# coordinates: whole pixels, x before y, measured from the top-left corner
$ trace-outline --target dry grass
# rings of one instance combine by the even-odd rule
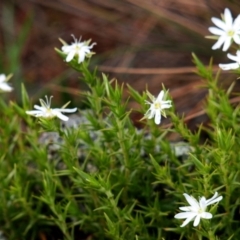
[[[211,24],[211,16],[219,17],[225,7],[229,7],[236,16],[240,7],[239,1],[212,1],[202,0],[198,1],[182,0],[173,1],[169,0],[156,1],[132,0],[106,0],[102,1],[94,0],[85,1],[73,0],[59,0],[55,1],[43,0],[17,0],[13,2],[5,0],[2,4],[1,33],[0,44],[5,48],[4,53],[10,49],[7,41],[14,42],[17,38],[28,18],[32,19],[32,24],[25,43],[20,53],[20,59],[19,74],[14,75],[24,81],[32,97],[37,98],[46,92],[55,96],[55,101],[60,101],[67,94],[78,94],[82,86],[78,82],[76,74],[68,71],[64,63],[58,58],[53,49],[62,45],[56,40],[60,37],[68,41],[72,41],[70,34],[75,34],[76,38],[83,35],[83,39],[91,39],[98,44],[94,49],[97,53],[92,60],[92,66],[99,65],[100,71],[106,72],[112,77],[116,77],[120,83],[128,83],[141,92],[147,87],[153,94],[157,94],[163,83],[169,89],[175,103],[178,112],[187,116],[188,122],[192,119],[194,125],[207,119],[199,117],[203,114],[202,108],[205,92],[200,86],[203,81],[194,73],[195,69],[191,60],[191,53],[195,52],[207,65],[211,56],[214,55],[214,71],[218,70],[217,63],[226,61],[225,55],[220,51],[211,52],[212,41],[203,37],[209,34],[207,29]],[[9,66],[10,59],[2,56],[2,69],[15,72],[16,68]],[[222,83],[227,86],[236,78],[224,72]],[[79,102],[79,98],[73,96],[74,105]],[[130,107],[137,107],[133,102]],[[235,89],[239,90],[238,83]],[[15,78],[15,82],[20,80]]]

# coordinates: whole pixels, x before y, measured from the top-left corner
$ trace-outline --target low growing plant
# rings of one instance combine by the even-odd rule
[[[90,45],[90,40],[81,42],[74,38],[75,42],[69,45],[62,40],[63,48],[55,50],[70,67],[79,72],[79,80],[85,83],[88,90],[82,93],[89,110],[66,108],[69,103],[60,108],[52,108],[56,103],[46,96],[46,100],[40,99],[40,105],[32,105],[24,85],[22,85],[22,103],[8,102],[1,97],[6,93],[1,93],[0,106],[0,231],[8,239],[62,239],[111,240],[202,239],[240,239],[239,220],[239,183],[240,157],[238,153],[240,132],[239,122],[240,116],[239,106],[234,106],[229,100],[232,86],[226,92],[219,84],[219,73],[214,74],[212,70],[212,60],[207,68],[193,53],[193,60],[196,65],[197,72],[204,80],[204,85],[208,92],[204,107],[210,123],[194,132],[190,131],[182,118],[175,113],[174,103],[164,86],[159,86],[159,94],[156,98],[148,91],[140,93],[128,85],[129,98],[126,102],[123,98],[123,87],[118,84],[116,80],[110,80],[107,75],[88,69],[94,44]],[[233,23],[230,11],[226,8],[223,21],[215,18],[212,21],[223,30],[209,29],[213,34],[217,34],[218,43],[214,45],[214,50],[224,44],[223,51],[227,50],[233,41],[240,44],[238,17]],[[136,128],[131,118],[131,111],[138,111],[144,116],[141,120],[144,126],[141,130]],[[0,74],[0,90],[5,91],[13,91],[8,81],[11,76]],[[168,140],[168,133],[177,133],[184,141],[172,142]],[[237,63],[227,66],[219,65],[224,69],[238,69],[240,60],[228,56]],[[161,116],[168,117],[172,125],[168,127],[161,125]],[[138,110],[128,108],[129,100],[136,101],[140,106]],[[201,140],[201,134],[204,130],[208,135],[207,139]],[[77,112],[72,115],[67,114]]]

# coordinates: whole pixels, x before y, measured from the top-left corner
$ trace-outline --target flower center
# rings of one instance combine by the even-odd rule
[[[155,102],[157,103],[154,103],[154,108],[156,109],[160,109],[161,108],[161,104],[159,102]]]
[[[51,108],[47,108],[46,111],[47,118],[48,117],[52,117],[53,116],[52,109]]]
[[[199,208],[198,212],[200,215],[203,211],[203,209],[201,208]]]
[[[229,30],[227,34],[228,36],[233,37],[235,32],[233,30]]]
[[[80,50],[81,47],[78,45],[76,45],[75,49],[76,51]]]

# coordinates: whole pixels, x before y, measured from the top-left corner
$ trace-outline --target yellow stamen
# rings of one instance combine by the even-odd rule
[[[227,34],[229,35],[227,36],[233,37],[234,33],[234,31],[233,30],[229,30]]]
[[[158,102],[156,103],[154,103],[155,110],[156,109],[160,109],[161,108],[161,104]]]

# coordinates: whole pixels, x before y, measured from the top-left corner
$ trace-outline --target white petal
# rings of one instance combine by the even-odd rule
[[[193,220],[189,218],[187,218],[180,227],[184,227],[185,226],[191,221]]]
[[[192,210],[189,210],[192,208],[189,206],[185,206],[183,207],[179,207],[180,210],[188,212]]]
[[[41,111],[36,110],[32,110],[30,111],[26,111],[26,113],[30,115],[34,115],[42,113]]]
[[[1,90],[9,92],[13,90],[12,86],[11,88],[7,83],[0,83],[0,88]]]
[[[4,74],[0,74],[0,83],[3,82],[7,81],[6,80],[6,75]]]
[[[34,105],[34,108],[41,111],[45,111],[47,109],[44,107],[42,107],[38,105]]]
[[[185,226],[195,218],[195,215],[191,217],[189,217],[184,221],[180,227],[184,227]]]
[[[228,53],[227,56],[228,58],[236,62],[238,62],[239,58],[239,57]]]
[[[237,63],[231,63],[229,64],[219,64],[219,66],[222,70],[226,70],[237,69],[239,68],[239,64]]]
[[[226,36],[225,41],[223,48],[223,51],[227,51],[229,48],[232,42],[232,38],[231,37],[227,37]]]
[[[221,201],[223,198],[224,197],[220,196],[214,200],[209,201],[207,204],[208,205]]]
[[[55,116],[56,116],[60,119],[64,121],[68,121],[69,118],[61,113],[62,112],[57,111],[54,111]]]
[[[224,12],[224,19],[226,23],[227,26],[230,27],[232,26],[233,20],[232,15],[229,9],[227,7]]]
[[[72,51],[72,47],[68,46],[62,46],[62,51],[65,53],[70,53],[68,52]]]
[[[233,26],[233,27],[235,31],[239,30],[240,28],[240,13],[234,21]]]
[[[168,103],[162,102],[161,107],[163,109],[172,107],[171,103]]]
[[[213,196],[214,197],[209,198],[211,199],[206,200],[207,203],[212,201],[213,200],[218,196],[218,192],[215,192]]]
[[[225,22],[224,22],[221,20],[217,18],[213,17],[211,19],[214,24],[221,29],[222,29],[226,31],[226,26]]]
[[[75,51],[70,51],[68,55],[67,54],[66,62],[70,62],[74,57],[75,53]]]
[[[193,197],[188,195],[188,194],[185,193],[183,194],[189,204],[195,209],[196,209],[196,212],[199,208],[199,204],[197,200]]]
[[[155,114],[155,110],[154,110],[150,108],[149,110],[148,119],[152,119],[153,118]]]
[[[205,212],[201,213],[201,218],[208,219],[210,219],[214,216],[210,213],[208,212]]]
[[[201,197],[199,201],[199,203],[200,209],[205,210],[207,206],[207,202],[205,197]]]
[[[174,218],[179,219],[190,218],[194,218],[196,215],[196,213],[192,212],[186,212],[182,213],[179,213],[174,216]]]
[[[238,44],[240,44],[240,36],[237,34],[236,33],[233,37],[234,42]]]
[[[240,58],[240,50],[237,50],[236,54],[238,58],[239,60]]]
[[[52,110],[55,110],[59,112],[64,112],[71,113],[77,111],[77,108],[70,109],[66,109],[62,108],[64,109],[58,108],[56,108]]]
[[[80,50],[78,53],[79,57],[78,58],[78,63],[80,63],[84,61],[85,57],[85,53]]]
[[[197,215],[194,221],[193,226],[195,227],[199,225],[200,221],[200,215]]]
[[[90,49],[89,46],[83,46],[81,49],[82,53],[85,55],[89,53],[90,53]]]
[[[212,47],[213,50],[219,49],[224,42],[225,42],[226,38],[227,37],[223,35],[221,36],[220,36],[218,40]]]
[[[162,90],[159,94],[156,100],[157,102],[161,102],[164,96],[164,91]]]
[[[156,125],[160,124],[161,120],[161,113],[158,109],[158,111],[155,111],[155,124],[158,124]]]
[[[214,27],[209,27],[208,29],[212,34],[217,35],[221,35],[225,34],[225,31],[222,30],[218,28]]]

